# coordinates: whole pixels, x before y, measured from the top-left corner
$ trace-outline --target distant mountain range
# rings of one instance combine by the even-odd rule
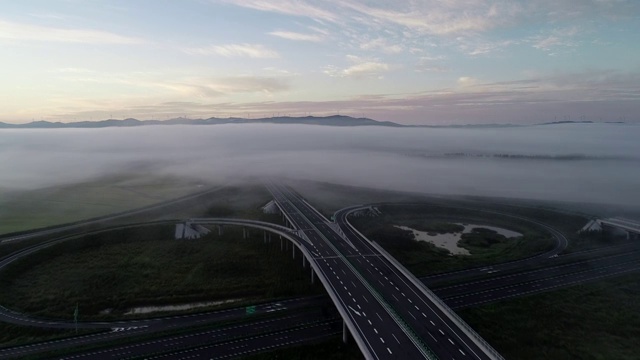
[[[245,118],[219,118],[213,117],[206,119],[175,118],[168,120],[139,120],[132,118],[121,120],[112,119],[97,121],[86,121],[66,123],[59,122],[39,121],[23,124],[11,124],[0,122],[0,128],[67,128],[94,128],[117,127],[128,127],[154,125],[208,125],[231,124],[299,124],[333,126],[374,126],[397,127],[417,127],[436,128],[440,127],[461,128],[517,127],[522,125],[504,124],[454,125],[435,126],[431,125],[405,125],[387,121],[378,121],[367,118],[357,118],[339,115],[333,115],[324,117],[309,116],[303,117],[275,117],[251,119]],[[589,121],[558,121],[560,122],[545,123],[540,125],[583,123],[593,123]]]
[[[299,117],[275,117],[252,119],[230,117],[232,118],[218,118],[198,119],[178,118],[167,120],[139,120],[132,118],[121,120],[112,119],[97,121],[85,121],[68,123],[41,121],[36,121],[25,124],[9,124],[0,122],[0,128],[93,128],[116,127],[126,127],[156,125],[208,125],[231,124],[301,124],[335,126],[376,126],[403,127],[404,125],[386,121],[381,122],[367,118],[355,118],[347,116],[333,115],[334,116],[318,117],[313,116]]]

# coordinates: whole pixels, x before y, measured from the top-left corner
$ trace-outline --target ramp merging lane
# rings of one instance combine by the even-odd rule
[[[281,208],[293,225],[304,231],[310,241],[315,254],[320,257],[320,262],[339,266],[337,274],[341,273],[354,287],[353,291],[345,286],[349,314],[356,322],[361,333],[355,336],[362,336],[367,344],[380,348],[377,341],[387,345],[390,339],[396,341],[399,348],[406,351],[410,347],[420,351],[422,355],[444,359],[501,359],[500,355],[487,344],[442,303],[430,296],[418,285],[416,279],[411,279],[383,253],[366,239],[349,227],[341,226],[337,228],[312,207],[284,186],[271,184],[269,188]],[[400,358],[407,359],[420,358],[414,354],[396,354],[387,346],[389,358]],[[369,318],[365,323],[363,313],[367,313]],[[397,336],[400,331],[403,335],[401,339]],[[378,350],[375,354],[385,353]],[[331,261],[327,261],[326,257],[331,257]],[[353,303],[349,304],[349,296]],[[375,331],[371,333],[372,326]]]
[[[277,204],[290,222],[301,232],[308,241],[306,245],[313,257],[310,261],[315,262],[328,283],[327,291],[334,296],[334,302],[366,359],[414,359],[435,358],[420,342],[402,322],[402,321],[371,287],[355,269],[354,267],[316,227],[314,223],[287,197],[281,187],[272,184],[269,188],[276,200]]]

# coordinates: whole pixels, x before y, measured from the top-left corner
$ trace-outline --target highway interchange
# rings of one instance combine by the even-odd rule
[[[343,288],[339,290],[350,318],[367,339],[379,339],[379,343],[367,344],[375,355],[389,353],[389,358],[419,358],[425,356],[423,344],[416,344],[416,338],[425,340],[427,348],[455,358],[479,355],[475,358],[485,358],[466,334],[459,334],[443,320],[444,314],[434,304],[420,303],[421,296],[412,284],[408,284],[393,266],[387,263],[371,245],[344,222],[338,221],[339,230],[308,204],[285,187],[272,189],[292,224],[302,230],[302,237],[309,241],[313,253],[322,272],[336,275],[336,281],[356,269],[360,276],[342,278]],[[507,264],[429,277],[421,280],[431,287],[452,308],[467,307],[511,297],[638,270],[638,247],[631,244],[599,250],[567,255],[552,259],[535,259],[547,263],[546,267],[520,272],[516,271],[524,264]],[[228,337],[218,336],[214,342],[212,335],[204,335],[209,341],[194,335],[177,340],[170,337],[147,344],[157,352],[161,342],[161,349],[167,350],[167,343],[176,348],[207,343],[211,346],[193,346],[189,353],[166,351],[170,358],[182,358],[199,354],[220,354],[221,358],[240,356],[276,347],[326,339],[342,332],[337,316],[303,311],[297,314],[305,306],[327,306],[327,297],[288,300],[284,302],[264,304],[257,310],[280,316],[263,324],[260,320],[226,330]],[[60,347],[75,345],[169,328],[178,328],[190,324],[243,318],[244,309],[232,309],[212,313],[170,317],[146,321],[92,324],[80,324],[88,328],[109,327],[111,332],[89,335],[72,339],[0,350],[0,357],[8,357]],[[126,350],[114,346],[108,358],[114,358],[112,354],[154,353],[141,344]],[[24,319],[23,315],[1,309],[2,320],[17,323]],[[286,330],[287,316],[299,316],[304,328]],[[270,331],[267,336],[262,332],[253,338],[248,328],[266,326]],[[67,328],[72,324],[54,321],[43,326]],[[244,340],[232,337],[234,329],[243,328]],[[396,329],[387,333],[387,338],[378,335],[381,329]],[[106,358],[107,351],[89,358]],[[363,316],[363,305],[367,306],[369,316]],[[399,314],[389,310],[389,306],[402,310]],[[339,252],[349,261],[339,262]],[[376,288],[372,291],[370,286],[377,281]],[[443,288],[437,284],[451,283]],[[476,280],[459,283],[470,278]]]

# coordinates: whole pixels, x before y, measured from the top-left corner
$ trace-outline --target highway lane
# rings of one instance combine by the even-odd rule
[[[554,281],[559,278],[568,276],[577,277],[586,276],[589,272],[594,270],[598,273],[606,273],[609,267],[623,266],[629,264],[640,265],[640,249],[635,249],[637,250],[586,261],[579,261],[561,265],[547,267],[520,273],[493,276],[485,279],[465,282],[461,284],[453,285],[442,287],[438,287],[438,294],[445,298],[475,293],[501,287],[506,288],[521,284],[532,282],[539,282]]]
[[[115,359],[141,357],[148,358],[171,358],[177,355],[182,357],[195,350],[207,357],[229,355],[229,350],[216,349],[215,345],[234,343],[241,341],[247,342],[247,338],[258,339],[269,334],[298,331],[303,331],[308,328],[314,328],[320,325],[331,325],[330,327],[322,326],[325,335],[331,335],[340,330],[341,326],[338,315],[335,310],[325,314],[316,309],[310,311],[296,312],[273,318],[261,318],[251,322],[221,326],[211,329],[198,331],[191,333],[162,337],[137,343],[118,346],[103,350],[92,351],[60,357],[64,359]],[[257,342],[254,346],[260,344],[263,340]]]
[[[565,275],[561,275],[550,279],[536,280],[476,292],[472,295],[468,294],[455,295],[446,297],[445,300],[450,307],[457,309],[476,306],[488,303],[556,289],[563,287],[580,284],[613,276],[623,275],[640,271],[640,264],[637,259],[623,264],[610,265],[605,269],[593,269]]]
[[[449,273],[444,273],[425,276],[419,279],[430,287],[440,287],[456,283],[469,282],[485,279],[489,279],[497,276],[522,273],[556,267],[561,265],[574,264],[580,262],[588,262],[613,255],[623,254],[631,252],[637,252],[640,248],[640,242],[630,242],[627,243],[586,250],[559,255],[555,257],[545,259],[541,259],[535,263],[522,264],[523,266],[507,270],[501,270],[497,269],[492,265],[476,268],[472,273],[467,273],[456,271]],[[481,270],[479,273],[475,270]]]
[[[138,335],[155,333],[170,330],[230,321],[239,321],[248,318],[245,307],[233,308],[204,313],[170,316],[148,319],[107,322],[79,322],[77,327],[85,329],[104,329],[104,332],[30,344],[0,349],[0,359],[9,358],[50,351],[55,349],[76,347],[111,341]],[[261,315],[287,314],[309,308],[331,308],[331,302],[324,296],[309,297],[290,299],[260,304],[255,304],[253,318]],[[58,321],[61,328],[73,329],[76,325],[72,322]]]
[[[176,360],[197,359],[226,359],[249,356],[261,352],[273,350],[284,347],[289,347],[304,344],[316,343],[328,340],[340,334],[342,330],[335,330],[340,328],[340,321],[327,321],[325,322],[292,329],[279,331],[271,333],[248,337],[229,342],[213,344],[169,354],[144,358],[147,359],[172,359]]]
[[[347,310],[346,314],[355,326],[350,330],[366,358],[368,350],[373,358],[382,359],[414,359],[425,358],[427,350],[401,322],[396,315],[392,313],[388,306],[353,267],[353,265],[346,261],[336,249],[292,203],[283,193],[280,187],[273,185],[269,188],[281,208],[295,227],[299,229],[309,241],[308,246],[310,252],[315,256],[313,260],[318,264],[321,270],[330,281],[332,289],[337,293],[342,308]]]
[[[342,227],[343,236],[323,217],[307,203],[303,201],[295,194],[284,187],[279,187],[291,205],[300,211],[303,216],[309,220],[311,227],[315,229],[331,242],[339,251],[358,271],[373,288],[393,309],[413,334],[439,357],[454,359],[487,359],[492,358],[478,345],[477,340],[471,337],[468,330],[463,328],[446,313],[440,305],[436,304],[403,274],[364,239],[347,228]]]

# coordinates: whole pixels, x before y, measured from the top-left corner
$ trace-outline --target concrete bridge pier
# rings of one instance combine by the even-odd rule
[[[217,226],[218,230],[218,235],[221,236],[224,234],[223,225],[219,225]]]
[[[343,331],[342,340],[345,345],[348,341],[348,330],[346,324],[346,323],[343,319]]]
[[[304,256],[302,256],[302,264],[303,268],[306,268],[306,257]]]
[[[295,259],[296,251],[295,246],[292,246],[292,258]]]
[[[243,239],[247,239],[247,234],[248,236],[247,231],[247,230],[244,226],[243,228]]]
[[[280,246],[282,252],[284,247],[282,236],[280,236]]]
[[[267,233],[268,232],[264,231],[263,238],[264,243],[266,244],[267,242]]]
[[[310,268],[311,270],[311,284],[314,284],[315,282],[315,273],[312,267]]]

